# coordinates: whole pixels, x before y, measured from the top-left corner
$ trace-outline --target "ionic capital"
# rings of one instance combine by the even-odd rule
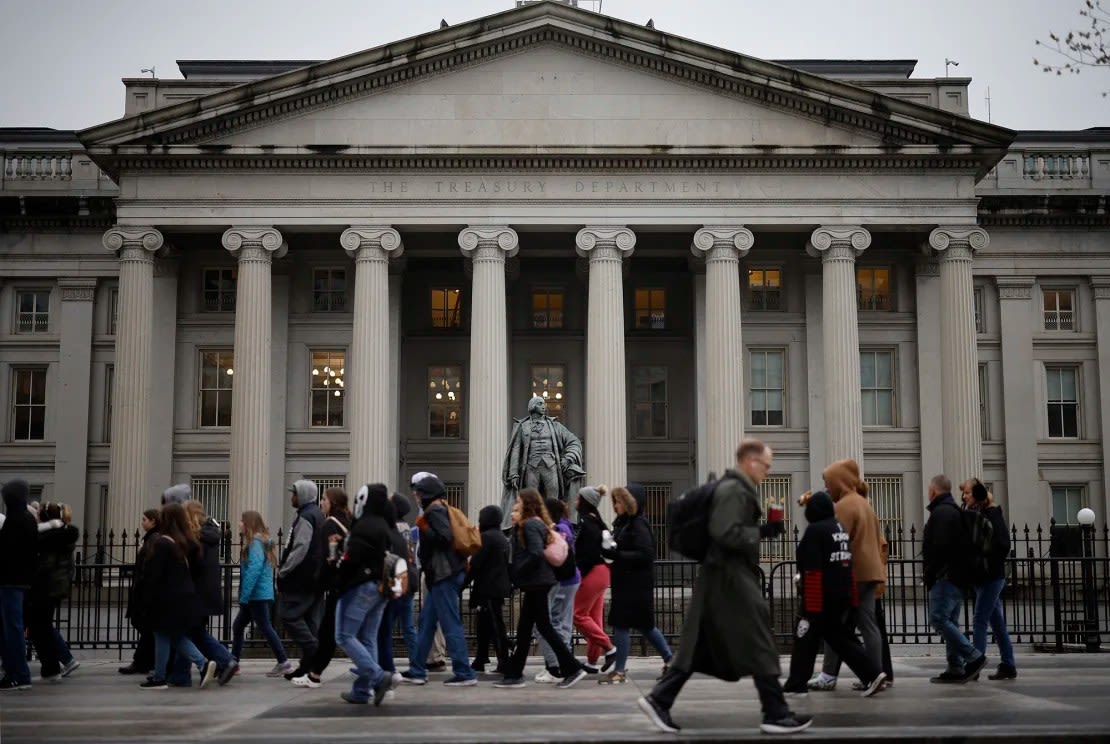
[[[935,229],[929,234],[927,252],[937,252],[942,262],[949,260],[971,260],[974,253],[985,248],[989,243],[989,234],[981,228],[976,226],[944,226]]]
[[[144,259],[152,260],[154,254],[164,246],[164,238],[161,232],[152,227],[117,226],[105,232],[102,238],[102,243],[105,249],[118,255],[123,259],[125,251],[134,252],[129,249],[136,249],[146,254]]]
[[[386,261],[399,257],[403,254],[403,244],[399,231],[387,226],[353,226],[343,231],[340,237],[340,243],[347,255],[356,260],[379,260]]]
[[[283,257],[287,252],[287,247],[283,240],[281,233],[273,227],[232,227],[223,233],[221,241],[224,248],[242,260],[254,252],[250,249],[257,249],[259,256],[267,259]]]
[[[863,253],[871,244],[871,233],[861,226],[822,226],[812,233],[806,252],[813,257],[819,257],[824,261],[843,259],[853,260]]]
[[[576,250],[579,256],[590,258],[599,257],[613,250],[621,259],[630,256],[635,248],[636,236],[630,229],[623,227],[591,226],[581,229],[576,236]],[[598,252],[598,249],[611,249]]]
[[[458,234],[458,243],[463,254],[472,259],[484,258],[502,260],[515,256],[519,249],[519,239],[516,231],[507,226],[468,226]]]
[[[706,261],[737,261],[747,255],[754,243],[754,234],[749,230],[741,226],[707,226],[698,230],[694,235],[691,250],[696,257],[704,257]]]

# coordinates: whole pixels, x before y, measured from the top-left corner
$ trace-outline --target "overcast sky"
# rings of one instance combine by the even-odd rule
[[[0,126],[43,126],[77,130],[122,116],[124,93],[120,78],[140,76],[140,68],[156,66],[159,78],[179,78],[176,59],[329,59],[436,29],[441,18],[456,23],[511,8],[514,0],[0,0]],[[626,0],[603,0],[602,13],[641,23],[653,17],[657,29],[760,58],[918,59],[915,77],[944,76],[946,56],[959,62],[950,75],[972,77],[970,104],[972,117],[987,120],[986,90],[991,98],[991,122],[1015,129],[1075,129],[1110,125],[1110,99],[1100,94],[1110,88],[1110,67],[1062,77],[1045,74],[1031,64],[1034,56],[1050,58],[1034,46],[1034,39],[1079,26],[1083,0]],[[582,0],[583,7],[596,9],[596,4]]]

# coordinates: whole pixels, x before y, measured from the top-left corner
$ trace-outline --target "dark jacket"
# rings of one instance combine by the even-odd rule
[[[52,602],[60,601],[69,595],[72,582],[74,566],[73,557],[75,548],[80,532],[75,526],[63,524],[59,519],[46,529],[40,529],[38,536],[39,561],[35,579],[30,592],[32,601],[40,600]]]
[[[149,530],[142,536],[142,543],[137,553],[132,582],[129,593],[126,615],[130,620],[133,627],[142,632],[150,631],[150,598],[145,593],[149,588],[144,582],[146,564],[153,549],[153,541],[157,539],[160,533],[156,530]]]
[[[28,510],[29,484],[21,478],[6,482],[0,491],[5,504],[6,518],[0,530],[0,586],[29,589],[35,578],[38,560],[38,529],[36,519]]]
[[[445,501],[437,500],[426,508],[419,523],[422,522],[419,549],[419,559],[426,582],[429,586],[444,580],[453,578],[466,568],[466,561],[453,549],[453,534]]]
[[[1004,579],[1006,575],[1006,561],[1009,556],[1011,548],[1011,538],[1009,528],[1000,506],[992,506],[985,509],[984,513],[992,523],[992,549],[987,561],[988,580]]]
[[[370,581],[380,581],[386,550],[396,551],[397,547],[393,537],[400,538],[399,532],[379,515],[373,514],[364,514],[361,518],[355,521],[350,530],[343,555],[337,569],[335,590],[341,595],[352,588]]]
[[[639,508],[635,516],[619,515],[614,522],[612,533],[617,546],[612,550],[603,552],[603,556],[611,560],[611,601],[608,619],[613,627],[648,630],[655,626],[653,607],[654,564],[655,546],[651,529],[643,513],[646,500],[643,489],[631,484],[628,489],[638,503]]]
[[[503,599],[509,596],[511,589],[509,574],[510,544],[501,529],[503,517],[501,508],[495,505],[483,507],[479,514],[479,527],[481,531],[482,547],[471,559],[469,577],[471,584],[470,598],[472,606],[479,602],[490,599]]]
[[[291,594],[312,594],[321,593],[322,589],[318,584],[319,575],[325,554],[321,536],[325,517],[314,500],[298,505],[298,514],[290,528],[290,535],[282,554],[277,575],[277,584],[279,591]]]
[[[338,557],[351,526],[349,518],[343,514],[335,514],[325,517],[320,533],[320,538],[323,551],[322,559],[320,564],[319,585],[321,589],[331,591],[336,588]],[[338,536],[338,546],[335,553],[336,559],[330,561],[332,536]]]
[[[579,514],[579,529],[574,545],[576,563],[583,577],[587,576],[592,568],[604,562],[602,554],[602,533],[609,528],[596,512],[581,510]]]
[[[521,589],[547,589],[556,583],[554,573],[544,554],[549,530],[542,520],[535,518],[530,518],[514,527],[512,541],[512,556],[511,573],[513,584]]]
[[[190,563],[199,608],[204,616],[218,615],[223,613],[224,605],[221,587],[220,547],[221,527],[214,519],[209,518],[202,524],[199,537],[200,551],[199,560]]]
[[[172,539],[164,535],[160,535],[151,542],[151,549],[144,566],[142,595],[147,608],[150,629],[162,633],[186,633],[202,622],[206,614],[196,591],[189,564],[201,558],[196,551],[184,558],[178,551]]]
[[[937,497],[927,505],[929,516],[924,526],[922,542],[923,576],[926,586],[931,588],[938,580],[947,579],[959,587],[966,588],[969,584],[963,545],[963,516],[951,494],[946,493]]]
[[[819,614],[823,612],[840,612],[851,606],[858,606],[858,596],[853,575],[849,535],[836,518],[832,498],[822,490],[813,494],[806,505],[805,514],[808,525],[796,549],[797,569],[802,578],[800,587],[803,613],[808,614]]]

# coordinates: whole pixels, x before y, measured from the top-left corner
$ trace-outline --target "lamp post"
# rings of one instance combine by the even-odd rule
[[[1091,652],[1099,651],[1101,644],[1098,615],[1098,604],[1095,569],[1094,531],[1095,513],[1089,508],[1082,508],[1076,516],[1080,525],[1082,545],[1082,571],[1086,651]]]

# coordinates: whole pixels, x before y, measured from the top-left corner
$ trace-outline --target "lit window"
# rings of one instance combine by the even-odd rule
[[[1077,394],[1078,372],[1075,367],[1046,367],[1048,434],[1050,438],[1078,438],[1078,399]]]
[[[232,350],[207,350],[201,352],[201,374],[199,395],[200,399],[200,427],[227,427],[231,426],[234,366],[234,354]]]
[[[1074,525],[1078,524],[1078,511],[1087,506],[1086,489],[1080,485],[1051,485],[1052,495],[1052,518],[1058,524],[1067,524]]]
[[[988,398],[989,390],[988,367],[986,363],[978,364],[979,405],[981,440],[986,441],[990,440],[990,428]]]
[[[634,313],[636,329],[661,330],[665,328],[666,310],[666,290],[659,288],[637,288],[634,293]]]
[[[327,268],[313,270],[313,312],[343,312],[347,310],[346,274],[345,269],[338,269]]]
[[[750,371],[751,375],[750,396],[751,425],[756,426],[782,426],[784,422],[784,355],[782,351],[753,350],[750,354]]]
[[[430,294],[431,319],[433,328],[450,329],[461,328],[461,290],[457,288],[432,288]]]
[[[30,290],[17,292],[17,333],[24,334],[35,334],[48,332],[49,324],[49,290]]]
[[[343,419],[345,395],[345,351],[323,351],[313,350],[311,353],[310,388],[311,403],[310,422],[311,427],[343,427]]]
[[[667,368],[662,366],[638,366],[633,368],[633,432],[635,438],[665,438],[667,434],[668,405],[667,400]]]
[[[748,271],[750,299],[750,310],[776,311],[782,309],[781,282],[781,269],[754,269]]]
[[[893,353],[888,351],[860,351],[862,426],[893,426],[894,422],[893,412],[894,402],[893,375]]]
[[[16,441],[40,441],[45,439],[46,396],[46,368],[14,368],[13,373],[13,416],[12,439]]]
[[[532,394],[541,396],[546,402],[547,415],[555,418],[561,422],[566,423],[566,407],[565,365],[546,365],[544,366],[532,366],[531,371],[531,386]]]
[[[536,329],[558,329],[563,328],[564,294],[562,290],[554,289],[539,289],[532,292],[532,327]]]
[[[462,391],[461,384],[462,368],[458,366],[433,366],[428,368],[428,406],[429,438],[461,438],[461,427]]]
[[[1076,331],[1074,291],[1061,289],[1045,289],[1043,293],[1044,329],[1050,331]]]
[[[233,268],[221,268],[219,269],[205,269],[203,276],[203,309],[207,312],[231,312],[235,310],[236,298],[236,284],[237,270]]]
[[[873,311],[883,311],[891,309],[890,294],[890,270],[885,268],[856,268],[857,277],[858,305],[859,310]]]
[[[983,334],[985,330],[983,290],[981,287],[975,287],[973,294],[973,307],[976,334]]]

